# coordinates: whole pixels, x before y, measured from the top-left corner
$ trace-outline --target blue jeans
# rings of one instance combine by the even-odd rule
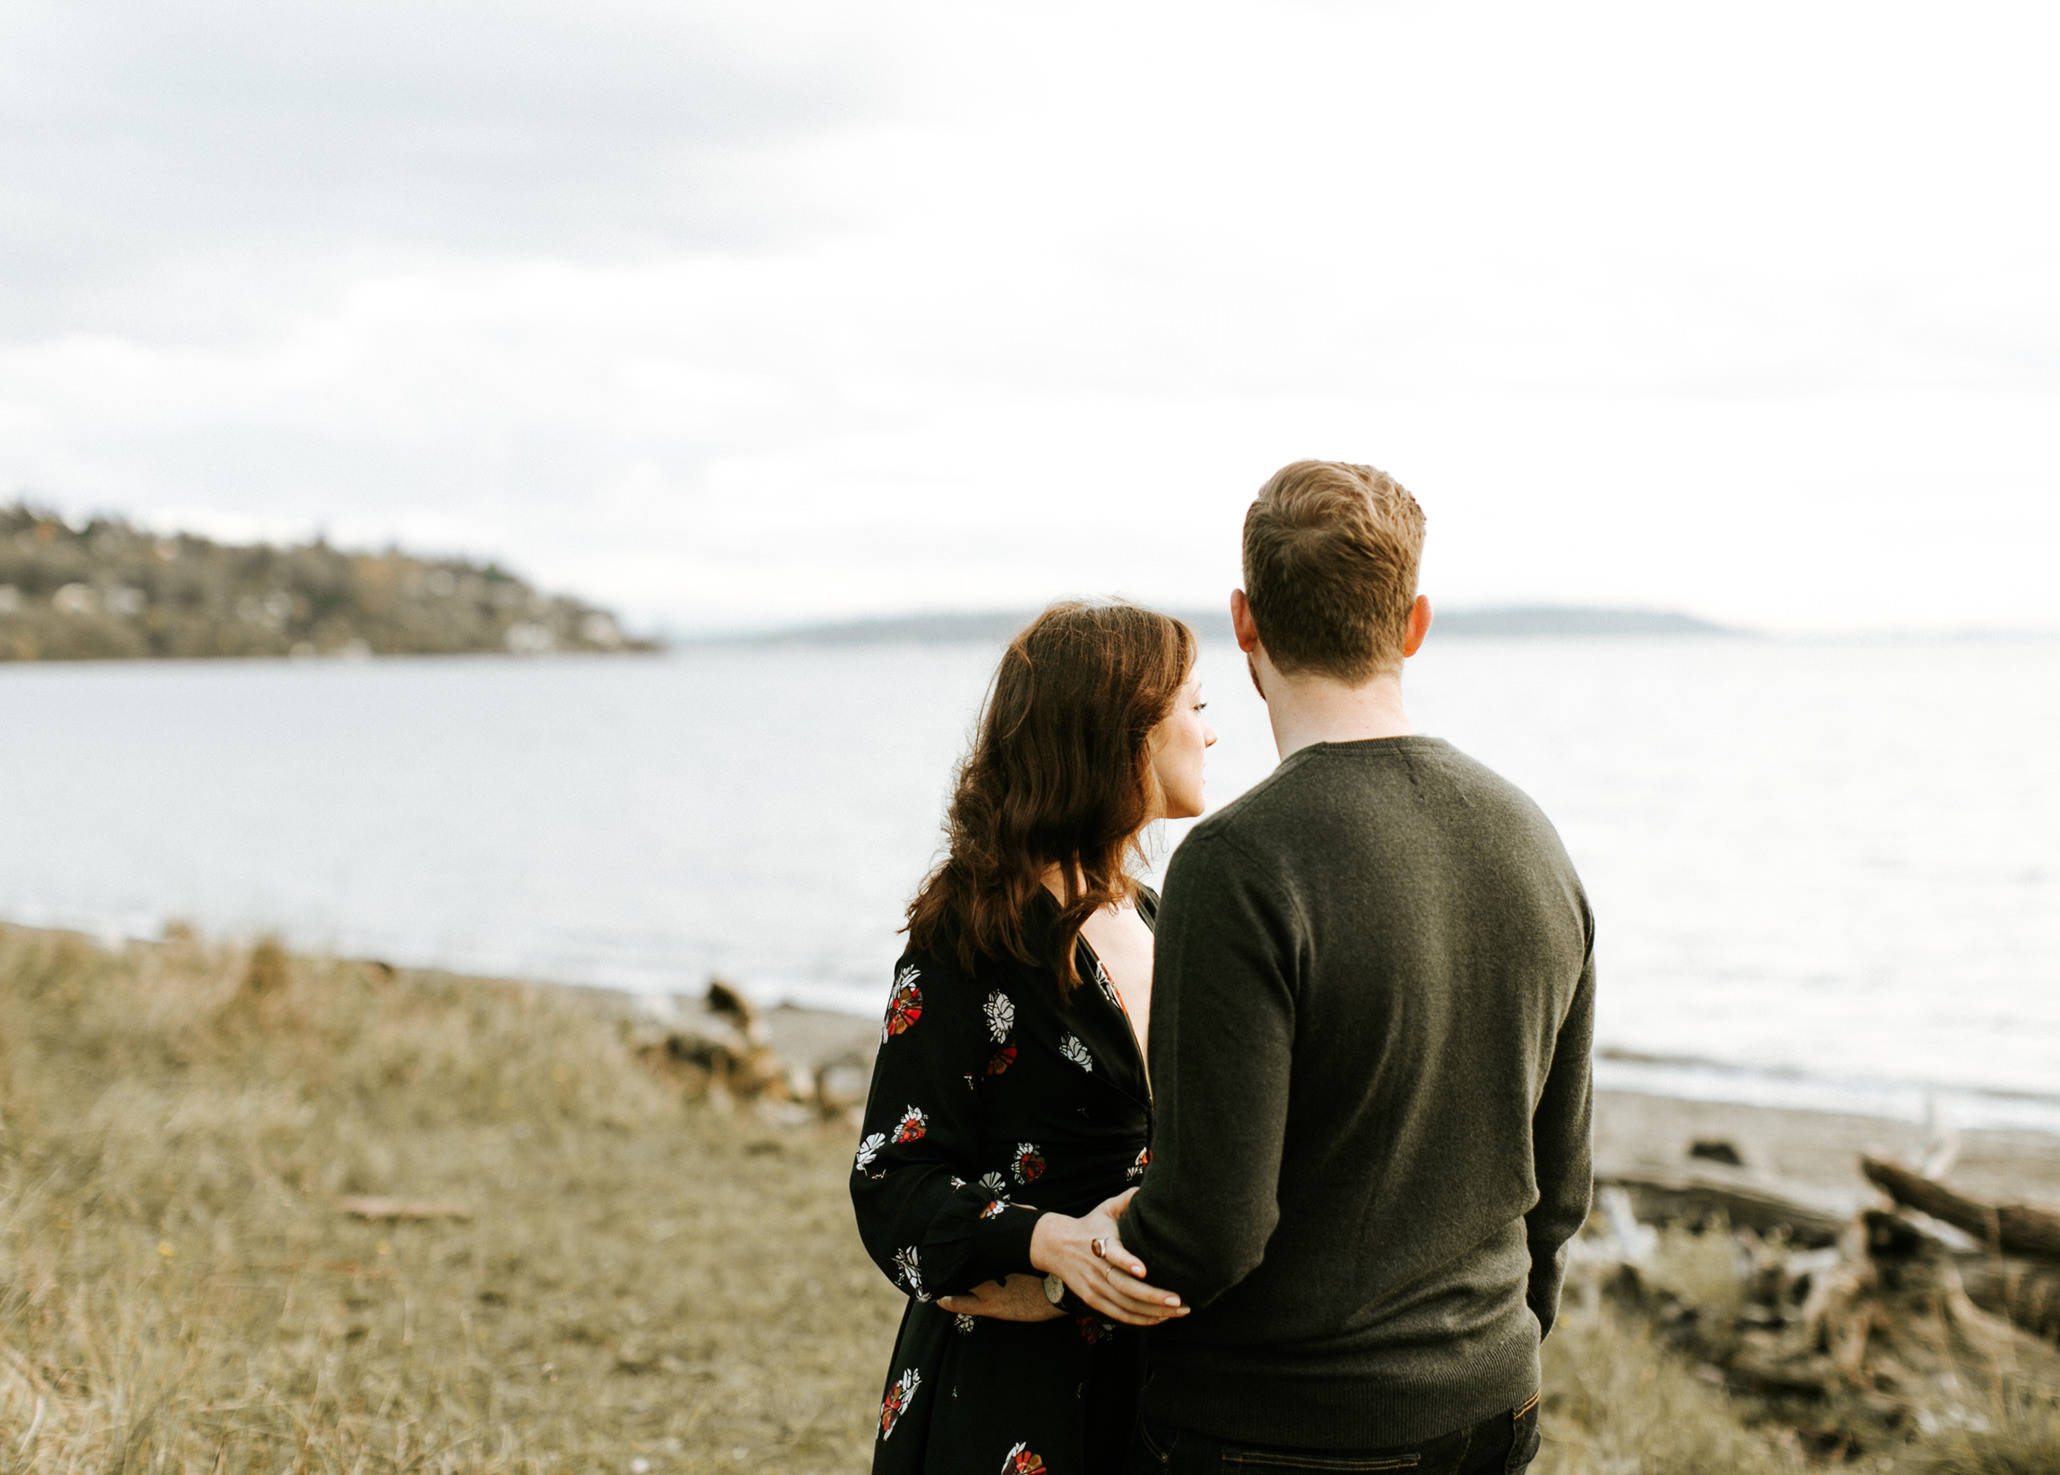
[[[1127,1475],[1209,1475],[1229,1471],[1251,1471],[1261,1475],[1289,1475],[1293,1472],[1415,1472],[1419,1475],[1518,1475],[1529,1467],[1540,1446],[1538,1398],[1536,1394],[1520,1408],[1412,1445],[1379,1450],[1297,1449],[1236,1443],[1141,1419],[1126,1468]]]

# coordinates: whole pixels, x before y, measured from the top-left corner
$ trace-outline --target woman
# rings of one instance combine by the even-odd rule
[[[1120,1302],[1089,1268],[1148,1161],[1152,1106],[1145,1064],[1156,895],[1128,874],[1149,822],[1201,813],[1204,753],[1215,737],[1202,720],[1193,633],[1181,622],[1128,604],[1055,604],[1016,637],[1002,659],[947,814],[948,855],[911,903],[851,1184],[861,1234],[876,1263],[910,1298],[890,1364],[875,1447],[874,1471],[1069,1475],[1119,1469],[1129,1440],[1139,1378],[1135,1327],[1184,1313],[1176,1298],[1142,1283]]]

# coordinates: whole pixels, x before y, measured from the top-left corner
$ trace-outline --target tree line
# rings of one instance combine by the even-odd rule
[[[654,642],[629,637],[611,612],[568,596],[544,593],[492,562],[334,549],[322,539],[290,546],[226,544],[186,532],[166,534],[107,516],[76,524],[55,513],[22,503],[0,507],[0,660],[41,660],[612,651],[653,649]]]

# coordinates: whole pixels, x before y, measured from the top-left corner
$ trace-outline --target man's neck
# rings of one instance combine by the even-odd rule
[[[1388,673],[1356,688],[1326,677],[1302,675],[1285,677],[1268,665],[1261,684],[1279,756],[1282,760],[1304,747],[1323,742],[1350,742],[1412,735],[1413,730],[1403,705],[1399,673]]]

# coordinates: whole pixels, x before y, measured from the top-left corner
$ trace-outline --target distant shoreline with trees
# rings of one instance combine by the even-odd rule
[[[321,539],[298,545],[226,544],[190,533],[165,534],[108,516],[76,524],[50,511],[21,504],[0,507],[0,661],[278,657],[649,651],[658,643],[628,635],[613,612],[571,597],[546,593],[490,561],[336,549]]]
[[[1758,638],[1758,632],[1719,625],[1684,613],[1648,609],[1525,605],[1438,610],[1433,629],[1439,637],[1633,637],[1678,636]],[[752,646],[998,643],[1006,640],[1033,618],[1033,610],[928,613],[822,622],[770,630],[681,637],[676,644]],[[1189,624],[1203,639],[1230,640],[1231,632],[1227,611],[1168,610]]]
[[[864,646],[1002,643],[1033,616],[1029,609],[937,612],[825,621],[746,632],[686,633],[665,641],[629,635],[614,612],[570,596],[543,592],[492,561],[334,548],[323,539],[288,545],[222,543],[190,532],[163,533],[111,516],[80,522],[20,502],[0,509],[0,663],[34,661],[314,657],[655,651],[668,644],[690,647]],[[1434,628],[1442,638],[1757,637],[1674,610],[1514,605],[1439,610]],[[1174,610],[1205,639],[1228,640],[1232,634],[1224,611]]]

